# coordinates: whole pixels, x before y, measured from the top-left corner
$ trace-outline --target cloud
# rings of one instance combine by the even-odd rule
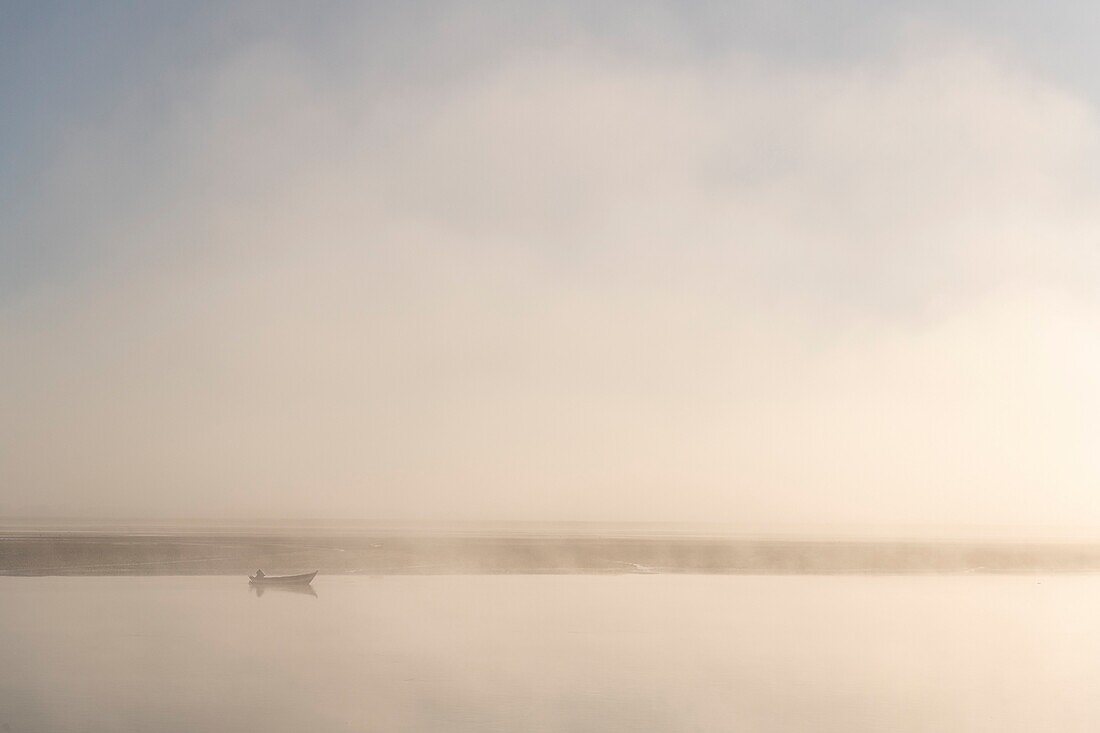
[[[165,107],[145,108],[164,91],[137,90],[103,126],[75,129],[52,171],[58,185],[36,203],[54,238],[80,239],[98,264],[62,282],[28,289],[0,310],[0,349],[19,357],[0,365],[0,397],[18,419],[0,422],[0,475],[8,513],[479,518],[712,519],[747,522],[859,522],[1092,521],[1082,489],[1098,476],[1083,437],[1096,433],[1086,411],[1100,393],[1085,364],[1095,364],[1091,294],[1096,121],[1088,103],[975,40],[914,26],[884,56],[828,66],[783,66],[755,52],[648,60],[581,39],[451,75],[438,84],[364,85],[373,70],[331,77],[300,48],[272,41],[245,46],[212,67],[178,72]]]

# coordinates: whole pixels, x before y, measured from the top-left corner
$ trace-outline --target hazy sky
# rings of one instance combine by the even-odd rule
[[[0,2],[0,516],[288,517],[715,521],[749,525],[1100,525],[1100,143],[1099,12],[1092,3],[785,3],[767,2],[208,4]]]

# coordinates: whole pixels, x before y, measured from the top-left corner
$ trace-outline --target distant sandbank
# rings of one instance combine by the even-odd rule
[[[957,573],[1100,572],[1100,543],[873,541],[840,541],[733,538],[682,535],[632,536],[478,534],[310,533],[233,534],[225,531],[173,533],[37,532],[24,530],[0,533],[0,576],[81,575],[236,575],[262,568],[267,572],[318,570],[323,574],[481,574],[504,573],[537,574],[707,573],[718,574]]]

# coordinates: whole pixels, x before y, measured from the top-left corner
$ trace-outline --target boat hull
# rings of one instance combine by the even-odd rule
[[[254,585],[307,585],[311,583],[318,571],[315,571],[311,573],[288,576],[262,576],[264,577],[249,576],[250,583]]]

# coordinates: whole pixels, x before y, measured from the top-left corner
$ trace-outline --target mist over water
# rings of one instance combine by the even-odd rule
[[[577,733],[581,731],[1092,732],[1100,730],[1100,329],[1100,94],[1095,37],[1100,11],[1086,3],[591,0],[303,3],[284,0],[0,3],[0,733],[387,731]]]
[[[1100,604],[1096,576],[1025,577],[513,576],[440,576],[432,577],[331,577],[315,580],[315,595],[269,591],[258,597],[241,579],[221,577],[70,578],[0,579],[1,721],[4,731],[104,732],[225,730],[290,731],[652,731],[733,730],[773,733],[797,730],[849,733],[861,731],[1092,731],[1100,724],[1100,705],[1093,694],[1100,679]]]

